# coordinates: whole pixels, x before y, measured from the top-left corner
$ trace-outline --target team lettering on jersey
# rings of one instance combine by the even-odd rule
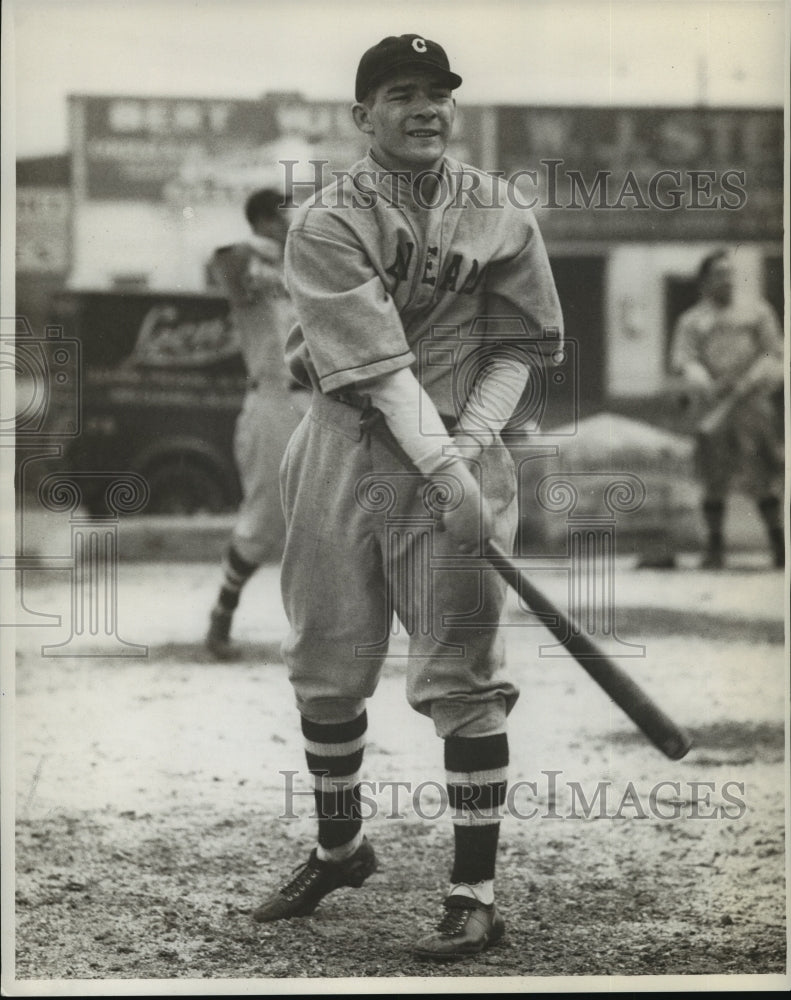
[[[422,263],[420,283],[430,286],[436,286],[439,291],[449,291],[461,294],[473,294],[485,274],[485,267],[480,267],[477,259],[467,260],[459,253],[453,253],[445,266],[440,266],[438,246],[428,246]],[[407,241],[397,246],[395,260],[385,271],[395,282],[392,293],[396,291],[399,285],[408,278],[412,267],[415,247],[413,242]]]

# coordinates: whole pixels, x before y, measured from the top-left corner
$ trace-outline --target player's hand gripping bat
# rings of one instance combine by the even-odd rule
[[[708,437],[717,431],[737,404],[759,384],[759,379],[762,374],[769,373],[767,357],[761,356],[748,370],[744,376],[734,386],[697,424],[695,434],[700,437]]]
[[[489,563],[518,594],[532,611],[544,617],[544,624],[584,669],[637,726],[660,751],[673,760],[680,759],[687,754],[692,744],[690,736],[661,710],[658,706],[623,669],[601,651],[589,637],[572,627],[572,623],[535,587],[528,577],[494,541],[486,540],[484,554]],[[376,433],[380,441],[409,467],[414,468],[411,461],[390,432],[381,413],[373,407],[364,415],[366,429]]]

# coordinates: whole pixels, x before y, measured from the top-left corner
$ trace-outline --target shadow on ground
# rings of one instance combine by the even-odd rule
[[[781,763],[784,759],[785,733],[783,723],[726,721],[695,727],[691,732],[693,746],[687,759],[689,763],[697,765],[744,765],[758,762],[770,764]],[[613,743],[626,746],[643,743],[646,739],[639,731],[614,731],[610,737]]]
[[[613,610],[616,634],[623,638],[636,639],[666,637],[672,631],[673,635],[690,636],[727,643],[734,642],[765,643],[780,645],[784,644],[784,622],[778,619],[741,618],[723,614],[708,614],[704,612],[646,606],[616,606]],[[508,619],[511,623],[528,622],[531,618],[538,623],[531,613],[520,609],[514,609],[509,612]]]

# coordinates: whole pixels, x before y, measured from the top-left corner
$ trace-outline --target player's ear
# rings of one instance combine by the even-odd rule
[[[370,108],[365,103],[357,102],[352,106],[352,113],[354,121],[358,129],[362,132],[370,134],[375,130],[371,119]]]

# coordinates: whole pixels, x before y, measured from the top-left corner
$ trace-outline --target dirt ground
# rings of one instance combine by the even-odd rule
[[[69,638],[70,590],[66,571],[27,571],[19,594],[28,622],[36,612],[62,616],[62,622],[17,629],[16,686],[16,975],[21,990],[31,980],[204,980],[200,993],[227,979],[247,981],[244,992],[273,993],[304,978],[307,992],[341,977],[394,977],[399,993],[438,986],[449,975],[455,992],[470,989],[484,976],[485,989],[551,992],[567,977],[596,977],[591,990],[638,988],[647,976],[724,977],[726,990],[747,974],[776,989],[787,967],[784,724],[788,689],[783,641],[784,582],[759,553],[743,553],[736,567],[720,574],[696,571],[690,559],[673,572],[641,571],[620,563],[615,583],[617,636],[645,650],[620,661],[694,737],[694,748],[683,761],[671,762],[650,745],[572,660],[537,653],[553,639],[511,600],[505,629],[510,661],[523,693],[510,718],[512,807],[502,826],[497,895],[507,921],[506,941],[482,956],[450,967],[413,959],[410,944],[437,919],[448,870],[452,823],[442,811],[442,749],[430,723],[405,705],[403,655],[390,657],[370,710],[364,778],[378,782],[410,782],[416,796],[375,785],[367,828],[381,867],[361,890],[344,889],[326,898],[313,917],[259,927],[249,914],[263,894],[305,858],[312,845],[313,821],[295,708],[277,646],[284,630],[276,565],[262,569],[245,592],[236,625],[242,656],[229,664],[210,663],[200,645],[219,574],[214,563],[121,564],[118,582],[118,633],[128,642],[148,645],[147,656],[43,656],[41,648]],[[567,598],[564,573],[539,572],[537,583],[560,604]],[[712,979],[688,979],[688,989],[712,989]],[[294,772],[295,798],[287,798],[287,772]]]

